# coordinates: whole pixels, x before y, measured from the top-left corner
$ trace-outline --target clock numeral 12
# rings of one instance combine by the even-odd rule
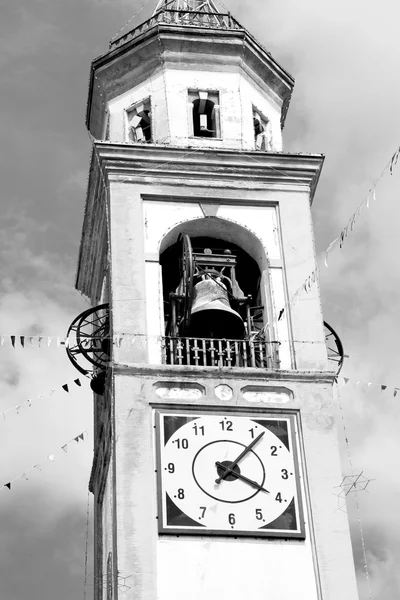
[[[232,421],[226,420],[228,421],[223,421],[219,422],[223,431],[233,431],[233,425]]]

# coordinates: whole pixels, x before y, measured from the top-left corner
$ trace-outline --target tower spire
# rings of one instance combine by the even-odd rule
[[[219,11],[214,3],[210,0],[159,0],[159,1],[153,14],[154,15],[163,10],[176,10],[191,11],[209,13],[219,13]]]

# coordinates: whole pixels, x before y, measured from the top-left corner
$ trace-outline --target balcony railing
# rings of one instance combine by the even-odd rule
[[[209,366],[224,367],[250,367],[268,369],[279,369],[279,361],[278,352],[279,342],[270,342],[258,339],[248,340],[215,339],[201,338],[172,337],[163,337],[163,363],[173,365]]]
[[[149,19],[134,29],[119,37],[110,41],[109,47],[111,51],[139,36],[158,24],[162,24],[186,26],[194,26],[213,29],[242,29],[242,26],[229,14],[225,14],[187,10],[161,10],[154,15]]]

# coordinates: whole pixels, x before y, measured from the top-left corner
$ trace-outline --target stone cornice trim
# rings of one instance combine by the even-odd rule
[[[96,146],[102,167],[109,181],[132,183],[152,183],[156,182],[185,184],[200,185],[204,183],[209,186],[214,183],[216,187],[225,182],[242,187],[248,182],[248,187],[264,188],[268,186],[276,188],[288,187],[302,191],[309,190],[311,204],[318,181],[324,160],[323,154],[289,154],[230,150],[218,148],[189,148],[148,144],[119,144],[97,141]]]
[[[272,384],[277,381],[288,382],[310,383],[333,384],[337,373],[326,371],[299,371],[277,370],[266,370],[254,368],[238,368],[234,367],[230,368],[206,367],[158,365],[140,364],[122,364],[114,363],[112,367],[114,374],[161,378],[165,377],[175,379],[196,380],[200,377],[207,379],[223,379],[227,378],[237,380],[250,380],[264,384]]]

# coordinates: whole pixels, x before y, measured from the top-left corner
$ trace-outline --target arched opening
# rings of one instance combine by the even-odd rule
[[[185,223],[177,227],[163,238],[160,250],[160,261],[162,269],[164,312],[164,326],[166,345],[166,362],[171,363],[211,366],[229,366],[278,367],[277,343],[271,337],[271,325],[267,261],[261,244],[254,234],[234,223],[215,218],[207,218]]]

